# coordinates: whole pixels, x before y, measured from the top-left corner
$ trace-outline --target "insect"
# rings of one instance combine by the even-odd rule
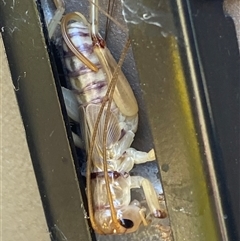
[[[130,44],[129,40],[125,47],[118,63],[115,60],[106,46],[105,42],[98,32],[98,0],[91,1],[91,24],[89,24],[83,15],[77,12],[66,14],[61,21],[61,28],[64,41],[63,45],[65,65],[68,71],[70,83],[78,102],[80,119],[87,155],[87,189],[88,211],[92,226],[95,231],[100,234],[122,234],[136,231],[141,223],[147,226],[146,211],[137,200],[131,200],[131,188],[143,188],[148,207],[153,216],[157,218],[163,218],[167,215],[160,207],[158,198],[153,186],[150,181],[140,176],[130,176],[130,172],[134,165],[155,160],[154,149],[147,152],[138,151],[131,147],[137,128],[138,122],[138,105],[132,90],[126,78],[121,70],[121,66]],[[64,10],[64,4],[59,0],[55,0],[55,3],[58,7],[57,16],[53,22],[55,24],[61,17]]]

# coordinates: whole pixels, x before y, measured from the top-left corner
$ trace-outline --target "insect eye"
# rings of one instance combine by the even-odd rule
[[[132,221],[129,219],[121,219],[120,222],[121,225],[125,228],[129,229],[133,227],[134,225],[133,221]]]

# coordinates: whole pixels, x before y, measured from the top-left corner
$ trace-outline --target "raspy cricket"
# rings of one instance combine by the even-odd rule
[[[142,176],[131,176],[130,172],[135,164],[140,164],[155,161],[155,154],[153,148],[147,152],[140,151],[131,147],[138,125],[138,105],[133,92],[125,76],[122,71],[121,67],[131,42],[127,41],[118,62],[112,56],[98,30],[98,12],[100,8],[97,0],[90,1],[90,24],[80,12],[65,13],[65,4],[60,0],[54,0],[57,10],[49,26],[49,37],[53,35],[59,21],[61,21],[61,29],[63,40],[64,63],[67,70],[71,91],[63,89],[67,110],[71,118],[80,123],[82,140],[74,134],[75,144],[79,147],[85,149],[87,154],[86,187],[88,206],[88,213],[93,229],[99,234],[123,234],[135,232],[142,223],[146,227],[149,223],[148,214],[157,219],[162,219],[166,217],[166,211],[160,207],[159,198],[151,182]],[[131,189],[142,188],[147,204],[147,209],[137,200],[131,198]]]

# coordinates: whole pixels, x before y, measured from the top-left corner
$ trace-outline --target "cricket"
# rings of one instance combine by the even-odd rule
[[[131,147],[138,127],[138,104],[132,89],[121,68],[131,43],[127,40],[119,60],[116,61],[107,47],[105,39],[99,34],[99,10],[107,15],[107,21],[114,21],[110,14],[111,6],[108,7],[109,12],[105,12],[99,5],[98,0],[89,0],[90,8],[90,19],[88,20],[79,12],[65,13],[65,4],[63,0],[53,0],[56,7],[56,12],[48,27],[49,36],[51,39],[59,23],[61,28],[64,65],[67,71],[70,89],[63,88],[63,94],[68,114],[73,120],[79,123],[81,130],[81,137],[73,133],[73,139],[76,146],[86,151],[87,155],[86,180],[86,190],[88,205],[88,213],[92,227],[96,233],[103,235],[114,234],[125,234],[138,231],[140,225],[149,226],[149,215],[157,219],[164,219],[167,215],[165,210],[160,207],[159,198],[152,183],[148,179],[138,175],[129,175],[134,165],[155,161],[156,157],[153,148],[146,152]],[[147,209],[137,200],[131,198],[131,189],[141,188],[146,199]]]

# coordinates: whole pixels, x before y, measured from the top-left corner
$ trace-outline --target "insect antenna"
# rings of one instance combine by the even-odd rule
[[[96,1],[94,0],[88,0],[91,5],[93,5],[98,8],[98,10],[106,16],[107,16],[107,18],[111,20],[113,22],[125,32],[127,33],[128,32],[128,28],[124,26],[121,24],[116,20],[107,12],[97,4],[96,5]]]
[[[100,231],[96,224],[94,219],[93,204],[91,189],[91,179],[90,181],[91,172],[92,156],[96,138],[98,129],[98,126],[106,104],[108,102],[107,110],[107,114],[105,120],[104,126],[103,147],[103,157],[104,175],[109,203],[112,215],[113,223],[115,219],[115,223],[119,223],[117,219],[116,214],[114,207],[109,183],[107,162],[106,151],[107,126],[110,118],[110,111],[111,105],[113,98],[114,89],[116,85],[118,78],[118,74],[120,70],[124,60],[127,53],[127,51],[130,46],[130,41],[128,40],[121,55],[120,59],[115,69],[113,74],[112,79],[109,85],[104,99],[103,100],[101,107],[98,114],[97,119],[94,126],[92,137],[90,144],[88,157],[87,160],[87,194],[88,198],[89,216],[91,220],[94,229],[99,230],[99,234],[103,234],[102,230]]]
[[[104,126],[103,145],[103,158],[104,174],[107,192],[110,207],[113,221],[115,223],[119,223],[117,218],[115,209],[114,208],[113,201],[110,188],[108,175],[107,156],[106,147],[107,149],[106,141],[107,143],[107,127],[110,119],[111,107],[111,102],[112,104],[114,90],[118,79],[118,74],[120,70],[126,55],[129,47],[130,47],[130,41],[128,40],[122,53],[119,61],[114,71],[113,76],[108,88],[109,92],[110,93],[107,92],[106,96],[108,96],[107,114],[106,114]]]
[[[102,146],[103,154],[103,162],[104,176],[106,188],[107,195],[110,208],[113,226],[114,227],[113,232],[116,233],[124,233],[125,229],[120,223],[117,217],[116,211],[114,207],[112,194],[110,188],[108,173],[107,156],[106,147],[107,149],[107,131],[108,123],[110,119],[111,107],[111,102],[112,104],[114,90],[118,79],[118,75],[121,69],[122,64],[126,55],[128,49],[130,45],[130,41],[128,41],[123,51],[118,64],[116,66],[109,80],[108,88],[100,109],[98,115],[97,119],[95,123],[91,141],[90,144],[88,159],[87,164],[87,190],[88,200],[89,214],[93,227],[94,228],[99,231],[99,228],[94,219],[93,203],[93,199],[91,190],[90,186],[91,180],[90,180],[92,164],[92,160],[93,150],[95,145],[95,141],[97,134],[98,128],[100,121],[102,115],[106,104],[108,102],[104,125],[103,140],[103,148]],[[98,11],[100,8],[98,5],[98,0],[90,1],[91,5],[91,26],[92,36],[98,36]],[[101,49],[98,44],[95,48],[100,50]],[[109,14],[106,15],[110,18]],[[103,53],[103,58],[105,58]]]
[[[88,207],[89,215],[93,229],[97,230],[99,234],[104,234],[101,229],[100,229],[96,223],[94,218],[93,205],[93,199],[91,189],[91,178],[92,158],[93,151],[97,134],[98,127],[102,113],[103,113],[104,107],[106,103],[106,100],[104,99],[97,118],[93,131],[92,138],[90,142],[89,151],[87,159],[87,171],[86,173],[87,189]]]
[[[108,14],[112,16],[113,14],[113,12],[115,4],[115,0],[110,0],[108,1],[108,5],[107,12],[110,13]],[[110,24],[110,19],[107,17],[105,29],[105,41],[107,40],[108,32]]]
[[[78,21],[82,22],[88,26],[88,23],[85,18],[82,14],[77,12],[73,12],[73,13],[66,14],[62,19],[61,24],[61,29],[63,38],[65,42],[69,48],[77,57],[80,61],[81,61],[89,68],[93,71],[96,72],[98,71],[98,67],[94,64],[79,51],[72,41],[71,38],[67,32],[67,26],[69,22],[74,21]]]

